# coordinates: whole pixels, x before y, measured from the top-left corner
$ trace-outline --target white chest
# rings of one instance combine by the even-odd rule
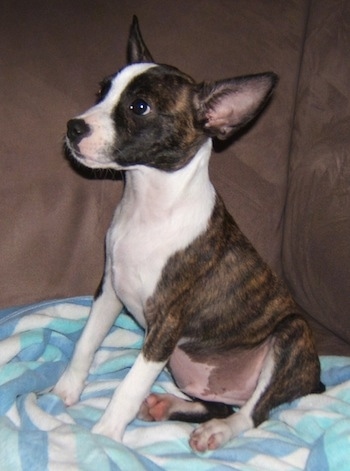
[[[157,224],[151,225],[131,225],[130,229],[121,238],[118,230],[124,224],[118,224],[111,230],[112,266],[112,273],[114,286],[118,297],[127,308],[144,327],[144,318],[143,314],[146,301],[151,296],[155,289],[161,274],[162,269],[166,262],[173,252],[177,250],[177,244],[172,243],[172,239],[166,232],[165,228]]]
[[[200,152],[184,169],[171,174],[167,174],[158,170],[147,168],[133,169],[132,175],[128,175],[123,199],[117,209],[107,239],[107,252],[111,260],[113,283],[117,296],[143,327],[145,325],[144,310],[147,300],[153,293],[161,276],[162,269],[171,255],[178,251],[186,248],[197,236],[205,231],[214,206],[215,192],[208,178],[206,153]]]

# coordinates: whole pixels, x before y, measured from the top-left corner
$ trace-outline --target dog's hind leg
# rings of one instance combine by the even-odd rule
[[[235,413],[226,418],[220,419],[212,419],[206,422],[193,431],[190,438],[190,445],[194,450],[202,452],[218,448],[226,443],[232,438],[247,430],[251,429],[255,426],[252,416],[254,410],[261,396],[270,383],[275,367],[273,351],[272,348],[267,355],[260,375],[256,389],[246,403]]]
[[[193,401],[180,398],[170,394],[153,394],[148,396],[142,405],[138,414],[138,418],[148,421],[155,421],[174,420],[187,422],[202,423],[214,418],[223,418],[227,417],[233,413],[232,407],[226,404],[214,402],[208,402],[193,398]]]
[[[199,452],[218,448],[237,435],[258,425],[267,419],[271,409],[287,401],[289,402],[304,395],[323,391],[323,385],[319,382],[320,366],[313,342],[310,330],[304,319],[298,314],[293,314],[285,317],[278,323],[273,333],[274,341],[267,355],[255,390],[251,396],[238,412],[224,419],[213,419],[198,427],[192,434],[190,440],[191,447]]]
[[[273,334],[274,338],[274,343],[275,371],[269,387],[264,391],[254,409],[252,416],[255,426],[258,425],[268,418],[269,411],[273,408],[287,401],[290,402],[295,399],[302,396],[313,393],[322,393],[324,390],[324,386],[320,381],[320,365],[311,330],[304,318],[298,314],[290,314],[282,319],[276,326]]]
[[[54,388],[53,393],[61,397],[67,406],[69,406],[77,402],[84,387],[85,381],[87,377],[96,351],[102,342],[115,321],[122,308],[122,304],[117,297],[112,286],[109,270],[106,270],[102,288],[93,303],[87,323],[79,340],[76,345],[74,353],[69,365]]]

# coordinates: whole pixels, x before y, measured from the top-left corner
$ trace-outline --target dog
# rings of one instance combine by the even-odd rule
[[[320,381],[320,366],[311,331],[284,284],[259,256],[226,209],[208,177],[208,164],[212,149],[212,138],[227,139],[257,117],[269,100],[278,78],[271,72],[211,82],[198,83],[174,67],[155,63],[141,35],[138,20],[134,17],[130,30],[128,45],[128,65],[102,82],[97,104],[67,124],[66,145],[73,159],[90,168],[106,168],[125,172],[124,192],[106,237],[106,263],[101,288],[94,300],[87,323],[77,344],[71,362],[53,390],[70,406],[78,401],[96,351],[124,305],[145,330],[144,345],[133,366],[114,394],[102,417],[93,428],[93,432],[121,441],[127,425],[137,416],[145,420],[184,420],[201,424],[191,434],[189,442],[193,450],[201,452],[218,448],[234,437],[266,421],[272,408],[306,394],[322,392],[324,387]],[[180,390],[188,396],[188,401],[168,394],[151,394],[151,387],[160,373],[167,366]]]

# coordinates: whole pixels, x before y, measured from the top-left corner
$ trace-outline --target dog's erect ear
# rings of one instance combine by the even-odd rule
[[[127,51],[127,58],[128,64],[139,63],[145,62],[148,63],[154,61],[146,45],[145,44],[141,34],[137,17],[134,14],[132,24],[130,30]]]
[[[241,128],[254,118],[262,109],[267,102],[277,81],[277,75],[271,72],[259,74],[219,81],[214,83],[204,83],[199,85],[199,89],[195,96],[194,103],[198,113],[198,121],[204,124],[204,128],[209,135],[218,137],[220,139],[226,139],[236,131]]]

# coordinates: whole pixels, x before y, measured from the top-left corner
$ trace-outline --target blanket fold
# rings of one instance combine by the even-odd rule
[[[234,470],[251,471],[263,470],[274,471],[308,470],[313,471],[348,471],[350,467],[350,357],[321,357],[322,380],[328,389],[321,395],[310,395],[279,407],[272,411],[270,419],[256,429],[247,432],[232,440],[222,449],[202,454],[195,454],[188,445],[189,435],[196,425],[178,422],[148,423],[135,419],[128,427],[122,444],[89,431],[101,415],[115,389],[132,366],[143,342],[143,332],[130,316],[123,311],[97,353],[85,388],[78,404],[66,409],[61,399],[50,392],[65,368],[73,352],[74,346],[85,324],[92,300],[89,296],[70,299],[53,301],[0,311],[0,470],[9,471],[117,470],[138,471],[157,470],[192,471]],[[152,389],[157,392],[168,392],[182,396],[166,369],[158,378]]]

